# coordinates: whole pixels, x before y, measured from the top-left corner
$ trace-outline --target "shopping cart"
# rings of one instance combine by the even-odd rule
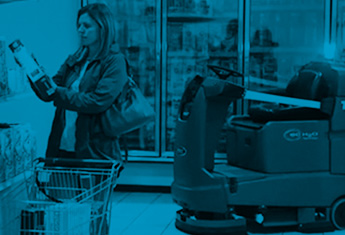
[[[111,211],[111,193],[115,187],[119,174],[123,167],[119,162],[100,160],[50,159],[39,159],[34,165],[33,170],[26,178],[28,200],[25,201],[25,208],[21,210],[20,221],[20,235],[36,234],[55,235],[83,235],[87,234],[96,235],[105,235],[109,233],[109,226]]]

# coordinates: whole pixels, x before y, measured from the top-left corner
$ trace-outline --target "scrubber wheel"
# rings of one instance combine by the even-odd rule
[[[331,212],[331,221],[334,227],[339,230],[344,230],[345,228],[345,198],[342,198],[338,200],[332,205]]]
[[[209,219],[198,219],[193,215],[182,209],[182,210],[177,211],[176,216],[176,220],[175,224],[176,228],[186,233],[191,234],[201,234],[199,235],[208,234],[215,234],[220,235],[224,234],[231,235],[246,235],[247,233],[246,221],[243,217],[235,215],[230,219],[213,220]]]

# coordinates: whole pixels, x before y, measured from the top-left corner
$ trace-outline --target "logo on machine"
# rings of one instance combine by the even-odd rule
[[[286,131],[285,131],[283,136],[287,141],[291,141],[308,140],[318,140],[319,138],[319,134],[317,131],[307,132],[302,132],[301,130],[297,129],[290,129]]]
[[[187,152],[186,148],[185,148],[182,146],[178,146],[177,148],[176,146],[175,152],[175,156],[179,157],[183,157],[186,156]]]
[[[298,129],[291,129],[284,132],[284,138],[288,141],[297,141],[301,139],[301,131]]]

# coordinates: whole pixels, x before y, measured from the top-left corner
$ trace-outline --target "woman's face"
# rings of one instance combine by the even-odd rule
[[[100,29],[97,23],[86,13],[79,17],[78,26],[78,31],[80,38],[81,42],[80,40],[82,46],[93,46],[98,44],[100,40]]]

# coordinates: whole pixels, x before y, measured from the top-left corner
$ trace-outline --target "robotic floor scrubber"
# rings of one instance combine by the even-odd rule
[[[180,230],[193,234],[246,234],[249,229],[257,227],[264,229],[276,228],[281,229],[288,227],[303,232],[338,230],[345,230],[345,65],[327,62],[311,62],[303,67],[292,79],[285,90],[278,96],[259,92],[250,97],[252,92],[225,80],[196,76],[188,85],[182,97],[177,120],[174,168],[174,181],[172,185],[173,200],[183,208],[178,211],[175,225]],[[264,105],[250,108],[249,115],[232,115],[227,132],[227,164],[215,164],[214,155],[229,106],[232,102],[247,98],[295,105],[290,106]]]

